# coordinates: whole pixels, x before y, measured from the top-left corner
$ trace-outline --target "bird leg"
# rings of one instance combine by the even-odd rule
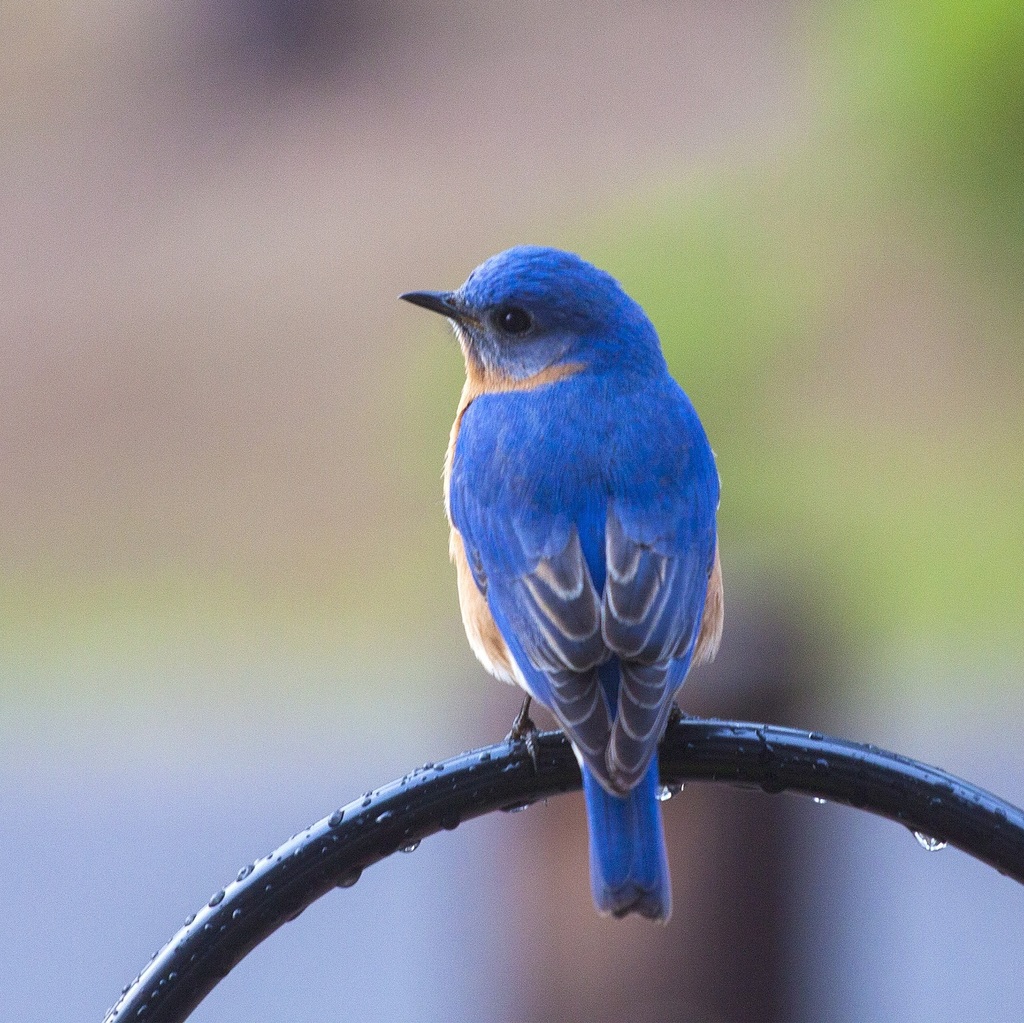
[[[538,769],[538,757],[536,739],[538,729],[528,713],[533,697],[527,694],[507,736],[505,741],[512,743],[524,741],[534,767],[535,773]]]

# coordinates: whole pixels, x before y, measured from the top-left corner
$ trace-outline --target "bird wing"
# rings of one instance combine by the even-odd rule
[[[608,771],[617,787],[627,789],[637,783],[650,763],[662,734],[676,692],[684,681],[697,643],[716,551],[715,509],[717,505],[717,476],[704,473],[691,474],[674,498],[640,505],[614,501],[609,505],[605,533],[606,577],[602,601],[602,633],[608,649],[619,657],[621,672],[618,705],[607,754]]]
[[[544,527],[534,518],[535,528],[512,507],[487,507],[455,483],[451,508],[453,521],[465,544],[469,566],[531,694],[550,708],[585,760],[605,775],[604,758],[611,731],[611,715],[596,669],[611,657],[602,635],[601,598],[591,578],[575,524],[552,520]]]

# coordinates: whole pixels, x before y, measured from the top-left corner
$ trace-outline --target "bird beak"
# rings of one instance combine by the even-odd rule
[[[415,291],[401,294],[399,298],[426,309],[440,314],[448,318],[459,322],[472,319],[465,310],[461,309],[455,302],[453,292],[431,291]]]

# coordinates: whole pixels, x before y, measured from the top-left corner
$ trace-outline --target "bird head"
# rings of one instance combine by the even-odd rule
[[[453,323],[470,370],[501,379],[523,380],[568,363],[590,371],[646,372],[665,368],[656,331],[641,308],[612,277],[576,255],[556,249],[532,246],[519,246],[497,254],[478,266],[456,291],[422,291],[405,293],[400,298],[443,315]]]

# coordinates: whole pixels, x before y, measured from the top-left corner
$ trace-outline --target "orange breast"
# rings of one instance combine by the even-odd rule
[[[721,640],[724,623],[724,592],[719,550],[716,542],[714,565],[709,579],[706,600],[693,659],[694,665],[708,662],[714,658]]]
[[[471,649],[488,672],[497,678],[510,684],[516,684],[519,680],[519,673],[515,670],[509,649],[496,624],[484,596],[477,586],[468,563],[461,535],[453,525],[450,531],[449,554],[456,568],[458,593],[463,624]]]

